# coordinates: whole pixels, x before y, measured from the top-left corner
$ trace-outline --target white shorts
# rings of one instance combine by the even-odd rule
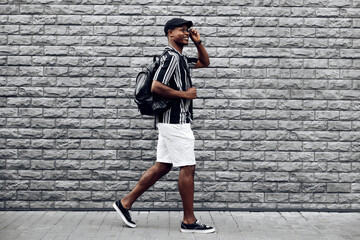
[[[158,123],[157,126],[159,131],[159,135],[157,147],[157,162],[173,164],[173,166],[177,167],[194,165],[196,164],[194,151],[195,139],[190,124],[174,124]]]

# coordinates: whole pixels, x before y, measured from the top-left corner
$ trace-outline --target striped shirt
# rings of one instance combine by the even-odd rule
[[[171,46],[167,46],[163,55],[160,61],[160,65],[158,69],[155,74],[153,79],[158,81],[176,90],[181,91],[185,91],[192,86],[190,74],[190,68],[194,67],[197,61],[197,58],[191,58],[181,54]],[[173,103],[171,108],[162,114],[158,115],[158,122],[163,123],[177,124],[181,124],[190,123],[193,118],[193,107],[191,99],[173,99]]]

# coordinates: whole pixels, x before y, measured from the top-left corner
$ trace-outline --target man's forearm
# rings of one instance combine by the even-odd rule
[[[159,96],[170,99],[173,99],[184,98],[185,95],[183,94],[186,92],[175,90],[163,84],[158,81],[154,80],[152,84],[151,91]]]
[[[196,45],[196,46],[198,53],[198,59],[201,63],[203,68],[204,67],[208,67],[210,64],[210,62],[208,54],[203,44],[201,43],[199,44]]]
[[[196,89],[192,87],[193,88],[190,88],[185,91],[179,91],[167,86],[156,80],[154,80],[152,84],[151,91],[152,92],[164,98],[171,99],[177,99],[181,98],[190,99],[195,99],[196,97]]]
[[[196,29],[192,28],[190,30],[190,35],[191,39],[194,43],[197,49],[198,53],[198,60],[195,66],[195,68],[204,68],[209,66],[210,64],[210,62],[208,54],[205,48],[202,43],[199,32]]]

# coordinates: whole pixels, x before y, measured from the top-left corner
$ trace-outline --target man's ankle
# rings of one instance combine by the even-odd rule
[[[189,218],[185,219],[184,217],[183,222],[183,223],[187,224],[191,224],[195,223],[197,219],[194,217],[193,218]]]
[[[131,205],[128,204],[124,199],[125,198],[121,199],[120,201],[122,205],[126,210],[130,210],[131,209]]]

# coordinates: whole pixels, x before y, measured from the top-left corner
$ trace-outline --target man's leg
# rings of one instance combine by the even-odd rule
[[[215,228],[206,225],[201,222],[195,218],[194,213],[193,207],[194,193],[194,179],[195,165],[189,166],[181,167],[180,171],[179,180],[179,191],[182,199],[184,215],[180,230],[181,232],[190,233],[211,233],[215,232]]]
[[[158,181],[161,177],[165,175],[171,170],[172,166],[172,164],[156,162],[152,167],[151,167],[143,174],[134,188],[130,193],[121,200],[121,202],[124,208],[129,209],[130,209],[133,204],[139,196],[140,196],[148,189]]]
[[[178,185],[179,191],[182,199],[184,215],[183,218],[183,222],[186,224],[190,224],[195,223],[196,219],[194,215],[193,205],[194,195],[194,177],[195,167],[194,165],[192,166],[185,166],[180,168],[180,171]]]

